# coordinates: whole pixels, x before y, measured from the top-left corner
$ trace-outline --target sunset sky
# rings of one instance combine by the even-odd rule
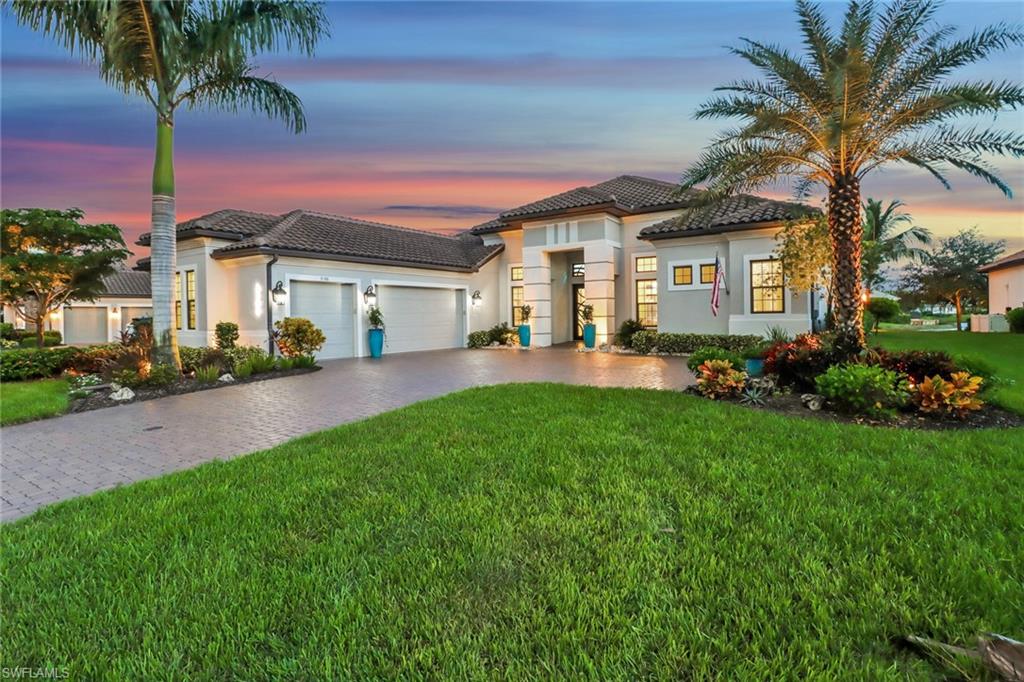
[[[313,60],[278,54],[260,59],[260,68],[298,93],[306,107],[310,130],[294,136],[281,123],[245,115],[186,110],[178,114],[176,164],[179,220],[226,207],[278,213],[304,208],[450,232],[490,219],[500,210],[627,172],[674,180],[724,122],[695,122],[691,115],[717,84],[756,75],[754,69],[725,51],[742,36],[799,48],[792,4],[763,2],[554,4],[552,3],[330,3],[332,34]],[[131,241],[148,228],[154,116],[147,103],[119,94],[54,42],[20,27],[5,13],[2,32],[2,206],[82,207],[90,221],[118,223]],[[951,193],[919,171],[897,167],[870,178],[865,193],[881,199],[902,198],[917,221],[941,236],[976,224],[987,237],[1009,239],[1011,248],[1024,249],[1024,161],[998,161],[1017,196],[1012,200],[964,174],[954,174]],[[1024,3],[948,3],[939,19],[966,30],[992,23],[1024,21]],[[975,78],[1022,80],[1024,52],[1018,48],[962,73]],[[1024,112],[998,115],[995,122],[1005,129],[1024,129]],[[830,4],[830,14],[838,17],[844,5]]]

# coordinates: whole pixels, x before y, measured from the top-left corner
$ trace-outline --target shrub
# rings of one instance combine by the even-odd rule
[[[221,349],[234,348],[239,337],[239,328],[236,323],[223,321],[215,324],[215,336],[217,348]]]
[[[168,364],[156,364],[151,367],[144,380],[145,385],[160,388],[168,386],[176,382],[180,379],[180,374],[178,369],[174,365]]]
[[[506,323],[502,322],[494,326],[488,330],[483,330],[471,333],[468,338],[468,346],[471,348],[478,348],[492,345],[494,343],[501,345],[512,345],[517,337],[516,330],[511,327]]]
[[[765,371],[775,376],[779,385],[792,387],[804,391],[815,390],[815,382],[817,377],[825,372],[832,366],[842,361],[844,357],[834,349],[830,337],[804,333],[787,342],[777,342],[771,345],[764,351]]]
[[[913,389],[914,402],[922,412],[945,412],[959,418],[964,418],[969,411],[980,409],[984,403],[977,396],[984,381],[981,376],[973,376],[967,372],[954,372],[948,381],[938,376],[927,377]]]
[[[786,343],[792,340],[792,336],[788,330],[784,327],[776,325],[773,325],[766,328],[766,334],[765,338],[769,345],[772,345],[780,343]]]
[[[698,369],[697,389],[703,396],[713,399],[735,397],[742,391],[745,385],[746,373],[735,369],[729,360],[720,360],[712,359],[700,365]]]
[[[913,350],[892,352],[881,348],[874,348],[865,357],[865,364],[877,365],[907,376],[914,383],[920,383],[925,377],[938,375],[948,377],[960,369],[949,354],[943,351],[929,351]]]
[[[725,360],[729,361],[732,367],[737,370],[743,370],[745,367],[744,359],[739,354],[720,348],[712,346],[707,346],[694,351],[687,360],[687,367],[692,371],[696,373],[701,365],[710,360]]]
[[[1009,311],[1005,314],[1011,333],[1024,333],[1024,307],[1017,307]]]
[[[284,355],[289,357],[312,354],[320,350],[326,341],[326,338],[322,331],[309,320],[304,318],[291,317],[274,323],[274,335],[278,345]]]
[[[316,361],[314,356],[310,355],[303,356],[298,356],[292,359],[294,368],[299,369],[308,369],[316,366]]]
[[[289,371],[295,367],[295,363],[293,358],[283,357],[279,357],[276,361],[276,368],[281,371]]]
[[[19,343],[12,339],[0,338],[0,350],[8,350],[20,347],[19,346]]]
[[[879,366],[849,363],[832,366],[815,380],[818,392],[825,396],[828,401],[841,411],[878,417],[892,414],[894,409],[905,404],[908,392],[906,379],[897,373]]]
[[[645,331],[645,327],[638,321],[631,319],[626,319],[620,326],[614,338],[614,343],[619,346],[626,348],[632,348],[632,343],[634,335],[638,332]]]
[[[467,338],[467,346],[470,348],[480,348],[489,345],[489,336],[487,330],[478,330],[470,333]]]
[[[383,314],[379,306],[374,306],[369,310],[367,315],[371,328],[384,330],[385,326]]]
[[[200,383],[213,383],[217,381],[220,375],[220,368],[215,365],[206,365],[195,370],[195,379]]]
[[[639,353],[649,353],[655,350],[665,353],[692,353],[702,347],[713,346],[735,352],[741,352],[746,348],[761,341],[761,337],[749,335],[726,335],[675,333],[663,333],[646,330],[637,332],[632,337],[632,347]]]
[[[61,345],[62,341],[62,337],[60,331],[51,330],[43,332],[44,347],[49,347]],[[19,343],[20,347],[25,348],[32,348],[37,347],[37,338],[34,332],[22,333]]]
[[[0,381],[17,381],[55,376],[68,368],[79,349],[72,347],[62,347],[58,348],[36,348],[7,350],[0,354]]]
[[[895,300],[886,298],[872,298],[868,303],[865,310],[872,315],[875,329],[877,330],[878,323],[883,322],[890,322],[896,320],[902,313],[899,303]]]
[[[243,379],[247,378],[253,374],[253,368],[250,360],[244,360],[235,365],[233,375],[237,379]]]
[[[129,368],[112,369],[108,374],[109,381],[128,388],[135,389],[139,387],[144,383],[144,379],[135,369]]]
[[[274,370],[276,366],[276,362],[274,357],[265,353],[253,354],[247,361],[251,368],[253,373],[257,374],[269,372]]]
[[[102,372],[115,361],[122,356],[133,351],[129,348],[119,344],[105,344],[78,348],[76,353],[72,356],[66,369],[83,374],[94,374]],[[138,354],[134,354],[134,363],[137,367],[139,363]]]
[[[225,368],[230,368],[241,362],[247,361],[253,357],[265,355],[267,353],[262,348],[254,346],[238,346],[228,349],[223,349],[220,351],[225,359]],[[209,352],[214,349],[206,349]]]
[[[13,323],[8,323],[0,323],[0,338],[5,339],[15,339],[15,332]]]

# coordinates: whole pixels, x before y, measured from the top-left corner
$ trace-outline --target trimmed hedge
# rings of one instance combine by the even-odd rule
[[[0,381],[19,381],[38,378],[48,378],[70,369],[83,373],[98,373],[108,361],[115,359],[125,352],[125,347],[113,344],[84,347],[27,348],[6,350],[0,353]]]
[[[740,352],[753,345],[762,343],[763,339],[759,336],[753,335],[720,335],[710,334],[664,333],[645,330],[637,332],[633,335],[631,345],[633,349],[642,354],[647,354],[652,352],[669,353],[692,353],[701,348],[711,346],[734,352]]]

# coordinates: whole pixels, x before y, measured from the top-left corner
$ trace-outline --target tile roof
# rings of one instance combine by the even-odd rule
[[[103,278],[104,296],[151,297],[151,287],[150,276],[149,272],[127,271],[120,271]]]
[[[297,210],[274,219],[265,229],[213,251],[214,258],[227,258],[256,253],[279,253],[383,264],[421,266],[462,271],[473,271],[503,249],[502,245],[484,245],[483,240],[475,235],[447,236],[442,234],[311,211]],[[250,219],[246,218],[240,222],[248,224]]]
[[[1020,265],[1024,265],[1024,249],[999,259],[978,269],[978,271],[984,273]]]
[[[817,209],[799,203],[779,201],[745,194],[740,194],[728,198],[718,203],[702,209],[691,209],[680,215],[644,228],[639,233],[640,238],[653,239],[721,232],[733,229],[741,229],[763,223],[776,222],[818,213]]]
[[[254,235],[264,231],[273,226],[282,217],[269,214],[231,209],[223,209],[179,223],[176,228],[178,233],[206,233],[210,236],[220,236],[230,239],[238,239]],[[136,242],[141,245],[150,245],[150,233],[143,233]]]

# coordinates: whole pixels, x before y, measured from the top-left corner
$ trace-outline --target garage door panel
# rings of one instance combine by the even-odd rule
[[[291,307],[290,314],[294,317],[306,318],[323,331],[327,340],[317,356],[323,359],[353,357],[355,353],[353,317],[354,307],[354,289],[352,285],[323,282],[314,282],[292,281],[290,295]]]
[[[107,307],[75,307],[64,309],[64,342],[68,344],[83,344],[104,343],[108,342],[107,325]]]
[[[380,292],[380,304],[385,316],[387,328],[387,351],[392,353],[461,347],[463,343],[463,314],[460,299],[464,292],[449,289],[390,286],[384,286]]]

